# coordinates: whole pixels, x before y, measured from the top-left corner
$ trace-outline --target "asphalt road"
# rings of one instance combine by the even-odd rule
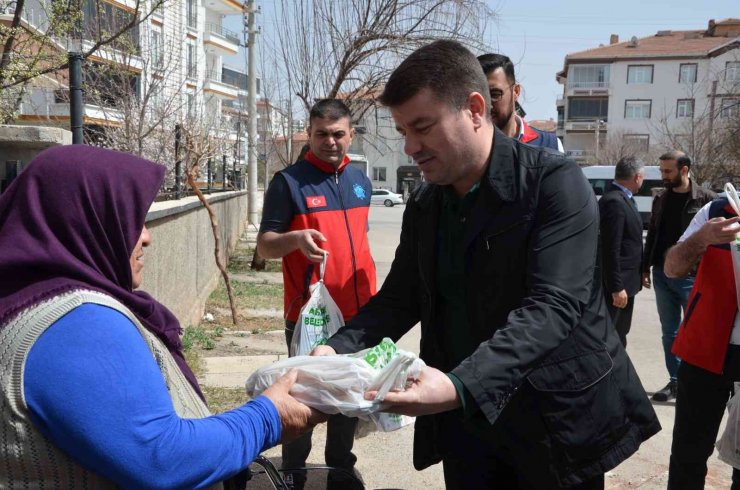
[[[387,489],[391,488],[428,490],[444,488],[441,465],[437,465],[422,472],[414,471],[412,464],[412,447],[413,431],[410,426],[391,433],[373,433],[356,441],[355,452],[358,457],[357,467],[362,474],[369,489]],[[629,488],[666,489],[674,411],[674,402],[662,403],[653,403],[664,430],[644,443],[635,455],[607,474],[606,485],[607,489],[625,489]],[[660,329],[653,290],[643,290],[636,299],[632,328],[628,336],[628,351],[644,387],[649,395],[663,387],[668,380],[664,362],[660,335]],[[373,205],[370,212],[370,245],[378,272],[378,285],[382,283],[389,270],[399,238],[403,206],[388,208]],[[710,458],[706,489],[725,489],[731,487],[730,467],[718,460],[715,454]],[[314,448],[308,462],[318,464],[323,463],[324,430],[321,426],[314,436]],[[419,342],[419,330],[417,326],[400,341],[401,348],[418,352]],[[273,449],[271,454],[278,455],[280,450]]]

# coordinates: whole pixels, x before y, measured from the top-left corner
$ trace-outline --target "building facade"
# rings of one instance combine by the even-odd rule
[[[132,0],[83,0],[82,28],[79,41],[57,40],[45,48],[63,53],[70,50],[85,52],[92,46],[95,39],[104,35],[101,31],[112,32],[134,19],[142,20],[122,37],[122,41],[104,46],[86,60],[83,70],[84,98],[84,121],[87,140],[105,136],[106,128],[121,127],[125,121],[142,120],[141,126],[161,126],[163,131],[174,133],[174,124],[208,124],[222,137],[236,139],[223,124],[224,109],[246,94],[246,81],[240,78],[238,73],[224,66],[223,57],[238,54],[241,34],[224,28],[223,21],[226,16],[243,14],[243,4],[237,0],[169,0],[157,3],[147,0],[138,4]],[[66,69],[32,80],[27,88],[16,117],[16,124],[69,125],[69,85]],[[41,34],[47,31],[50,0],[26,0],[22,23],[27,30]],[[0,12],[0,21],[7,25],[13,17],[13,3],[8,3]]]
[[[609,45],[566,55],[563,70],[557,74],[557,79],[563,86],[563,96],[557,100],[558,119],[557,135],[562,139],[566,152],[584,164],[615,164],[611,159],[621,151],[649,155],[678,147],[694,156],[723,122],[739,110],[740,94],[740,19],[727,19],[720,22],[709,21],[707,30],[683,31],[660,31],[652,36],[620,42],[616,35],[612,35]]]

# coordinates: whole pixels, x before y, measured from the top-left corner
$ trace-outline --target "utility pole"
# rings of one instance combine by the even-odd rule
[[[247,18],[245,33],[247,37],[248,75],[248,171],[248,224],[257,228],[258,224],[257,201],[257,183],[258,178],[257,165],[257,121],[256,98],[257,85],[256,80],[256,37],[257,31],[255,18],[258,11],[255,0],[247,0],[245,11]]]
[[[603,121],[597,118],[596,122],[595,127],[596,125],[595,134],[595,162],[596,164],[600,163],[599,160],[600,138],[600,131],[601,125]]]

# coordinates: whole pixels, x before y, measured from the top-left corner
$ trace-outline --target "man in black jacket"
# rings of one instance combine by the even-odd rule
[[[643,251],[642,230],[642,220],[633,196],[640,190],[644,177],[644,164],[633,157],[624,157],[615,166],[615,178],[599,201],[601,246],[604,289],[608,309],[616,330],[624,347],[627,343],[626,336],[630,329],[635,295],[641,290],[641,264]]]
[[[670,278],[662,271],[666,253],[676,243],[698,211],[706,204],[716,197],[715,193],[698,185],[690,179],[691,160],[681,151],[672,150],[659,157],[662,178],[665,188],[656,195],[653,201],[651,217],[645,244],[643,264],[643,286],[650,288],[652,283],[655,287],[656,304],[660,320],[665,363],[669,377],[669,382],[665,387],[653,394],[653,400],[663,402],[676,398],[677,390],[677,375],[680,362],[679,358],[672,353],[672,347],[682,320],[682,310],[685,316],[689,295],[694,283],[694,276],[693,272],[686,277],[678,278]],[[652,282],[649,274],[652,266]]]
[[[397,340],[421,320],[421,356],[428,365],[408,391],[387,394],[392,412],[420,416],[415,423],[414,464],[418,470],[442,461],[447,488],[604,488],[604,473],[634,453],[641,443],[659,430],[660,425],[624,349],[609,322],[596,263],[598,227],[596,198],[574,161],[508,138],[491,123],[487,82],[474,55],[455,41],[438,41],[414,51],[391,75],[380,100],[390,108],[396,127],[405,138],[405,152],[414,158],[428,182],[416,191],[405,209],[399,247],[385,284],[349,324],[313,353],[319,355],[354,352],[377,343],[385,336]]]

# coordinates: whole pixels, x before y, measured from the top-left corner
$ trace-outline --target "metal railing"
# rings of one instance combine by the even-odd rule
[[[222,72],[219,70],[212,70],[206,72],[205,77],[207,80],[222,83]]]
[[[609,88],[609,81],[568,81],[568,88],[581,88],[585,89],[604,88]]]
[[[238,45],[240,42],[239,34],[220,25],[215,23],[206,23],[206,30],[208,33],[217,35],[233,43]]]

